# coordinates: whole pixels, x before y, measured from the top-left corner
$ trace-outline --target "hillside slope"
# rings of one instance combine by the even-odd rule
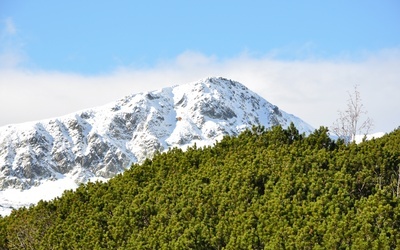
[[[0,220],[0,249],[397,249],[400,236],[400,201],[398,173],[400,164],[400,129],[378,139],[360,143],[347,145],[331,140],[325,128],[318,129],[307,137],[300,135],[292,125],[286,130],[276,126],[268,130],[257,128],[244,132],[235,137],[226,136],[212,147],[190,147],[186,151],[176,148],[138,164],[106,182],[89,183],[82,185],[74,191],[66,191],[62,197],[48,202],[40,202],[35,206],[14,211],[7,217]]]

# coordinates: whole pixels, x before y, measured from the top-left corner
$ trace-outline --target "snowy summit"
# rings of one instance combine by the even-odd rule
[[[225,135],[236,135],[254,125],[262,125],[268,128],[275,125],[289,126],[292,121],[300,132],[309,133],[313,131],[312,127],[300,119],[279,109],[240,83],[224,78],[207,78],[196,82],[128,96],[116,102],[100,107],[81,111],[58,118],[0,127],[0,191],[0,197],[9,189],[27,189],[47,182],[69,178],[78,183],[99,178],[107,179],[123,171],[133,163],[140,162],[151,156],[157,151],[164,151],[171,147],[185,148],[192,145],[211,145]]]

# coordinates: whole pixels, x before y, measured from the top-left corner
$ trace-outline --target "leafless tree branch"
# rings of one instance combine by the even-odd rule
[[[339,116],[332,126],[331,129],[338,137],[342,139],[347,143],[354,142],[357,134],[362,134],[367,135],[373,127],[373,121],[368,117],[363,121],[361,120],[362,116],[367,114],[367,112],[364,108],[362,102],[360,93],[358,89],[358,85],[355,85],[353,93],[348,92],[349,98],[347,102],[347,109],[344,111],[338,111]]]

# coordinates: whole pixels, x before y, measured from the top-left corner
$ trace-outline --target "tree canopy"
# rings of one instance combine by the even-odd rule
[[[327,128],[321,127],[308,136],[300,134],[292,124],[288,129],[255,127],[235,137],[227,136],[213,146],[199,148],[195,146],[184,151],[174,148],[165,153],[159,153],[141,165],[135,164],[130,169],[106,182],[87,183],[72,191],[65,191],[62,197],[49,201],[41,201],[37,205],[13,211],[10,216],[0,218],[0,249],[347,249],[395,249],[400,243],[399,169],[400,165],[400,128],[381,138],[357,144],[330,140]]]

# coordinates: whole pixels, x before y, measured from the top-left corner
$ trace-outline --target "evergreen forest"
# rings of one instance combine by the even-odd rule
[[[184,151],[177,148],[158,154],[141,164],[135,164],[129,169],[106,182],[91,182],[81,185],[74,191],[65,191],[62,196],[50,201],[41,201],[35,206],[15,210],[8,216],[0,218],[0,249],[396,249],[400,249],[400,128],[382,137],[357,144],[330,140],[328,129],[321,127],[308,136],[300,134],[293,124],[286,129],[277,126],[269,129],[254,127],[236,136],[226,136],[212,146],[200,148],[193,146]]]

